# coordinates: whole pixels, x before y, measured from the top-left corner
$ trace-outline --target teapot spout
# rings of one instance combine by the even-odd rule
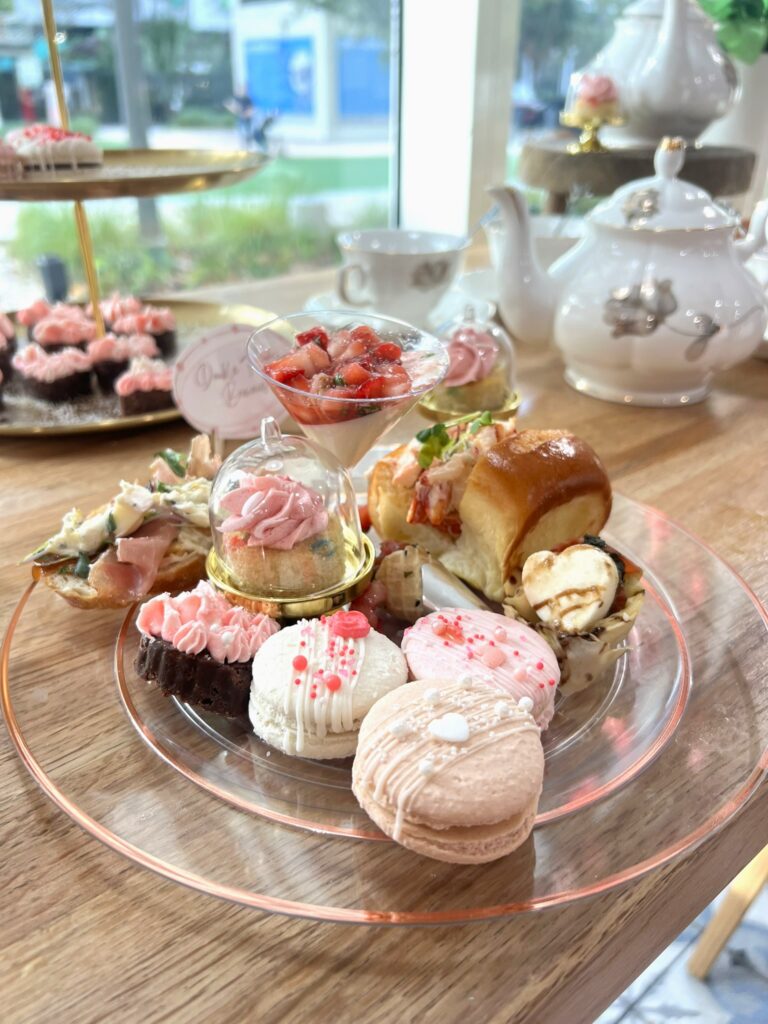
[[[512,186],[489,187],[488,192],[498,204],[504,235],[500,261],[498,268],[499,311],[503,322],[515,339],[527,344],[545,346],[550,345],[555,305],[555,288],[553,282],[541,268],[534,253],[531,236],[530,220],[524,196]]]
[[[766,224],[768,220],[768,200],[762,200],[755,208],[749,224],[748,232],[745,238],[735,243],[735,249],[741,260],[745,261],[755,253],[766,242]]]

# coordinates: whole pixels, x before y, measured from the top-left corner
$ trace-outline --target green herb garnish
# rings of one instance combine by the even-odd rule
[[[74,567],[74,574],[83,579],[87,579],[88,575],[89,575],[90,565],[88,556],[84,553],[81,552]]]
[[[185,477],[185,471],[186,461],[179,453],[172,449],[168,448],[157,452],[154,455],[161,457],[175,475],[181,478]]]
[[[345,380],[341,374],[334,375],[332,383],[334,387],[341,387],[345,386]]]
[[[115,518],[113,512],[110,510],[108,513],[106,520],[107,531],[109,535],[114,535],[116,531],[117,526]]]
[[[470,433],[473,435],[477,433],[482,427],[492,425],[493,419],[491,412],[485,411],[476,419],[470,424]]]
[[[157,492],[161,493],[165,493],[169,492],[173,489],[163,482],[159,480],[156,487]]]
[[[435,459],[447,460],[465,440],[467,431],[474,436],[482,427],[493,424],[493,415],[485,410],[479,417],[473,414],[463,417],[452,422],[450,426],[461,426],[456,438],[452,439],[445,424],[441,423],[436,424],[417,433],[416,438],[421,444],[418,456],[419,465],[424,469],[429,468]]]
[[[429,468],[434,460],[442,458],[444,451],[452,442],[444,423],[438,423],[417,433],[416,438],[421,444],[418,455],[418,461],[421,468],[425,469]]]

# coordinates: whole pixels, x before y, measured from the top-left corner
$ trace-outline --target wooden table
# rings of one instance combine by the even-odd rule
[[[689,857],[622,889],[563,909],[479,925],[409,930],[338,926],[272,917],[217,902],[144,872],[87,837],[40,793],[3,735],[0,744],[0,828],[4,873],[0,908],[3,924],[1,1019],[7,1024],[117,1022],[258,1022],[390,1024],[393,1020],[477,1024],[588,1024],[768,842],[768,788],[764,788],[733,823]],[[522,425],[569,427],[593,444],[604,458],[617,491],[655,505],[700,535],[742,574],[764,602],[768,596],[766,525],[768,506],[768,447],[765,443],[768,384],[768,363],[754,361],[719,378],[717,393],[705,404],[674,410],[636,409],[601,403],[567,389],[555,354],[521,351]],[[86,509],[110,495],[113,481],[143,471],[147,454],[164,445],[183,446],[190,432],[180,424],[155,431],[50,440],[1,441],[0,532],[3,556],[0,616],[4,625],[29,576],[15,560],[49,532],[76,496]],[[223,296],[283,310],[299,307],[309,288],[327,286],[327,274],[294,280],[245,289],[222,289]]]

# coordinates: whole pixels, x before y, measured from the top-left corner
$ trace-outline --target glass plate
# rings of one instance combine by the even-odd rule
[[[236,724],[204,717],[161,698],[153,686],[137,681],[130,667],[136,632],[119,612],[87,613],[88,645],[82,643],[84,616],[42,587],[27,590],[9,625],[2,660],[2,702],[10,734],[26,765],[47,794],[88,832],[143,866],[199,890],[260,909],[332,921],[398,924],[466,922],[552,906],[607,890],[696,847],[742,807],[768,768],[768,692],[762,683],[767,638],[765,612],[743,581],[710,550],[660,513],[616,494],[607,536],[646,570],[650,597],[631,639],[633,649],[607,683],[582,703],[564,700],[547,738],[547,772],[539,822],[530,840],[513,855],[486,866],[449,865],[420,858],[383,838],[357,807],[349,792],[347,764],[318,764],[269,751]],[[127,719],[111,683],[114,669],[129,715]]]
[[[165,423],[181,417],[181,413],[175,407],[146,413],[122,416],[119,410],[119,403],[116,395],[92,395],[64,403],[53,403],[33,399],[26,396],[12,379],[4,392],[4,405],[0,412],[0,436],[52,436],[131,429]],[[163,300],[148,300],[170,308],[176,320],[179,351],[183,350],[188,341],[203,327],[222,324],[239,323],[257,326],[272,318],[273,314],[254,306],[243,304],[220,304],[190,300]],[[26,344],[26,328],[17,328],[20,344]]]

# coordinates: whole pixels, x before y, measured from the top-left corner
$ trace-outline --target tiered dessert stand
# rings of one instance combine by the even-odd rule
[[[130,197],[143,198],[182,192],[197,192],[236,183],[254,175],[265,165],[267,158],[261,153],[233,150],[190,150],[128,149],[105,152],[102,166],[75,169],[35,171],[18,180],[0,181],[0,200],[21,202],[50,201],[72,201],[90,302],[100,335],[105,332],[100,306],[100,291],[84,200]],[[65,97],[52,0],[41,0],[45,30],[61,126],[66,130],[69,126],[69,115]],[[231,310],[221,311],[219,307],[198,303],[193,322],[200,326],[232,319]],[[0,426],[0,433],[30,433],[51,432],[47,429],[5,424]],[[249,318],[245,307],[238,307],[239,318],[257,324],[265,319],[261,311],[252,310]],[[174,409],[152,415],[165,420],[178,415]],[[125,419],[114,422],[118,426],[129,426]],[[93,423],[80,429],[95,429]],[[52,428],[53,433],[64,432],[59,428]]]

